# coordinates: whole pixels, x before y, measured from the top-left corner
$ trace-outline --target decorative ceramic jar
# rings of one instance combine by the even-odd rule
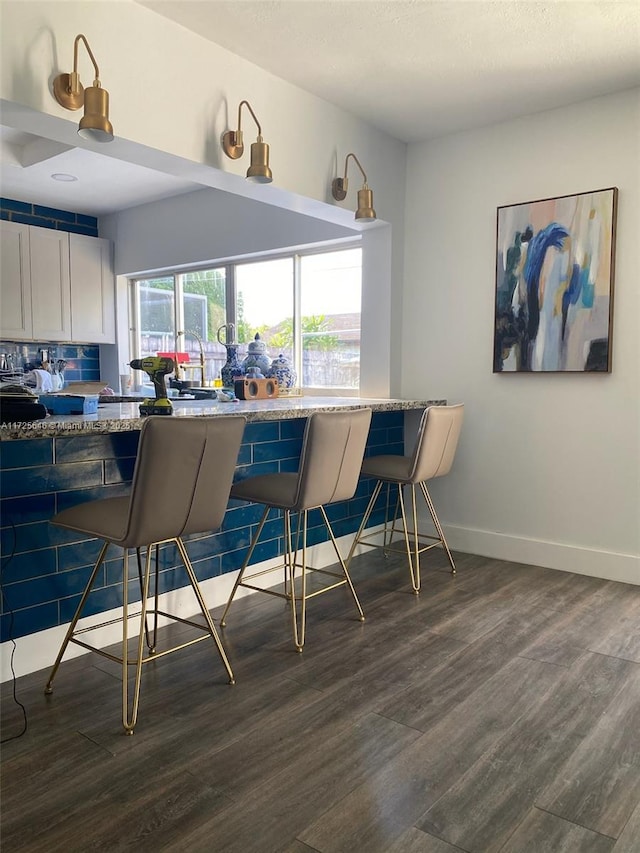
[[[244,375],[244,370],[238,359],[237,354],[238,345],[233,344],[226,344],[227,360],[220,371],[223,387],[228,388],[233,388],[235,379]]]
[[[278,357],[273,360],[269,369],[265,376],[276,379],[281,390],[289,390],[295,387],[297,379],[297,375],[289,360],[281,353]]]
[[[264,375],[258,367],[249,367],[246,371],[245,377],[249,379],[258,379],[265,378]]]
[[[242,364],[243,371],[246,373],[247,370],[254,367],[259,369],[262,373],[266,375],[266,371],[270,369],[271,364],[266,352],[267,348],[265,342],[260,339],[259,333],[257,333],[253,341],[248,346],[248,353]]]

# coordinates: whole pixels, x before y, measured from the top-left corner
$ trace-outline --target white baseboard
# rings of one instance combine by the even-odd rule
[[[452,525],[444,525],[447,541],[451,549],[497,559],[539,566],[621,582],[640,585],[640,556],[580,547],[538,540]]]
[[[12,677],[11,658],[13,653],[13,668],[16,678],[52,666],[68,629],[66,624],[15,639],[15,653],[12,641],[7,641],[0,646],[0,682],[9,681]],[[190,586],[160,595],[160,608],[183,618],[189,618],[200,611]],[[199,582],[208,607],[212,609],[226,604],[239,570]],[[121,623],[115,623],[95,630],[87,640],[97,647],[102,648],[121,641],[122,637]],[[337,561],[331,542],[325,542],[308,548],[308,563],[319,568],[331,565]],[[121,607],[82,619],[77,623],[80,628],[89,627],[118,618],[121,614]],[[70,642],[63,660],[67,660],[89,653],[84,649]],[[279,557],[251,567],[250,572],[265,570],[282,564]],[[354,536],[349,535],[337,539],[341,554],[346,557]],[[251,582],[258,586],[269,586],[278,582],[275,575],[266,575],[262,578]],[[252,590],[240,588],[236,597],[252,594]],[[168,624],[170,620],[159,618],[158,625]],[[137,632],[135,620],[131,625],[130,632]],[[356,553],[366,550],[359,548]]]

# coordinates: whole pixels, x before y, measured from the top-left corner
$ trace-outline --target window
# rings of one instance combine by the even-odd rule
[[[303,386],[311,388],[359,388],[360,362],[361,272],[361,249],[318,254],[300,257],[300,296],[302,368]]]
[[[201,385],[202,378],[208,383],[219,374],[220,367],[225,363],[226,350],[217,342],[216,331],[226,320],[226,272],[225,267],[134,281],[134,351],[137,356],[160,353],[185,353],[187,358],[185,377]],[[201,351],[204,358],[205,368],[203,378],[200,371]]]
[[[138,356],[160,352],[188,354],[187,378],[200,379],[200,352],[205,356],[204,380],[208,383],[219,375],[227,353],[217,339],[217,329],[226,323],[234,323],[241,361],[247,346],[259,333],[272,359],[282,354],[292,361],[299,378],[299,384],[307,390],[355,390],[359,389],[360,359],[361,273],[362,251],[358,248],[288,255],[133,281],[133,349]]]

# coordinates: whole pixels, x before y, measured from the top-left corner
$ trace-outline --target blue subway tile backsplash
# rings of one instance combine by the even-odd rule
[[[13,611],[11,600],[4,600],[5,611],[0,617],[0,626],[3,639],[15,638],[45,630],[70,621],[73,613],[61,623],[59,616],[59,606],[57,601],[50,601],[43,605],[27,607]]]
[[[56,230],[56,224],[55,220],[30,214],[17,213],[13,213],[10,218],[10,221],[22,224],[36,226]]]
[[[50,519],[56,510],[55,494],[51,494],[11,498],[0,500],[0,525],[7,526],[26,524],[37,521]]]
[[[139,432],[133,431],[102,435],[76,436],[56,439],[56,462],[66,462],[85,461],[101,459],[111,459],[136,456],[139,437]],[[32,443],[36,440],[25,440],[26,444]]]
[[[102,542],[49,524],[49,519],[57,512],[81,502],[128,494],[139,438],[137,431],[106,435],[75,436],[0,442],[2,489],[0,528],[3,591],[1,616],[2,642],[70,622]],[[231,499],[220,532],[187,537],[184,542],[200,581],[239,569],[263,511],[260,506]],[[236,478],[297,469],[305,420],[294,420],[247,424],[240,452]],[[122,550],[111,545],[87,604],[86,616],[112,609],[121,603],[123,563]],[[367,453],[403,453],[404,412],[374,413]],[[374,485],[370,479],[361,479],[353,499],[327,507],[337,537],[356,531]],[[271,510],[252,562],[268,560],[282,553],[283,542],[281,516],[277,510]],[[160,590],[165,591],[188,584],[175,546],[169,543],[160,547]],[[325,541],[328,536],[317,511],[310,514],[309,544]],[[383,497],[372,517],[372,525],[383,522],[386,512]],[[130,573],[137,572],[134,551],[130,560]],[[63,347],[68,356],[73,348]]]
[[[0,198],[0,209],[3,219],[30,225],[84,234],[88,236],[98,237],[97,217],[85,215],[7,198]]]
[[[13,213],[27,213],[31,214],[33,211],[33,205],[30,203],[4,198],[0,198],[0,209],[10,215]]]
[[[14,497],[59,491],[84,486],[94,486],[104,483],[103,474],[104,467],[102,461],[90,461],[92,462],[67,463],[10,470],[2,472],[1,490],[4,497]]]
[[[30,467],[43,464],[51,464],[53,460],[53,439],[43,438],[45,439],[26,439],[0,443],[0,465],[3,470]]]
[[[56,209],[33,204],[33,211],[34,215],[67,222],[76,223],[76,214],[71,212]]]
[[[14,367],[19,370],[27,371],[42,364],[42,351],[46,350],[49,359],[49,363],[54,365],[61,360],[66,362],[61,371],[65,381],[97,381],[101,379],[100,372],[100,354],[98,345],[85,344],[77,345],[43,341],[33,342],[0,341],[0,349],[9,356]]]
[[[4,567],[3,572],[3,585],[7,590],[9,585],[45,575],[54,574],[57,570],[57,555],[55,547],[11,556],[11,550],[3,554]],[[9,603],[11,603],[11,597],[9,593]]]

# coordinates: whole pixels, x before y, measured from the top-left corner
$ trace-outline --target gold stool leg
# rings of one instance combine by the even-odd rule
[[[53,682],[62,659],[73,634],[77,623],[84,608],[87,599],[95,580],[96,576],[105,556],[109,542],[104,542],[96,562],[89,580],[82,595],[81,599],[66,634],[49,676],[44,692],[48,695],[53,692]]]
[[[414,536],[414,557],[415,579],[414,592],[417,594],[420,590],[421,585],[420,570],[420,549],[417,514],[417,505],[415,484],[411,484],[412,510],[412,517]]]
[[[356,548],[359,543],[367,523],[368,523],[369,519],[381,489],[383,485],[383,481],[378,481],[375,487],[357,532],[352,542],[346,561],[346,565],[349,566]]]
[[[341,555],[330,523],[325,511],[324,507],[321,506],[320,508],[336,554],[344,575],[346,581],[356,605],[359,615],[359,621],[364,622],[365,616],[361,606],[346,565]]]
[[[267,517],[270,507],[266,506],[260,521],[258,528],[249,548],[247,555],[234,585],[222,615],[220,625],[223,629],[226,625],[226,617],[237,590],[242,580],[244,574],[248,566],[261,533]]]
[[[404,536],[407,555],[413,593],[418,594],[420,589],[419,582],[419,577],[417,578],[409,539],[407,522],[402,484],[398,484],[398,494],[402,518],[404,532]]]
[[[306,573],[307,535],[307,510],[302,510],[302,516],[298,513],[296,537],[296,548],[295,553],[292,549],[291,520],[291,510],[284,510],[285,534],[285,549],[290,570],[290,581],[293,635],[296,652],[302,653],[305,640],[306,628]],[[302,524],[302,548],[300,614],[299,621],[297,612],[298,604],[295,589],[295,572],[297,565],[297,558],[300,530]]]
[[[286,510],[282,510],[283,534],[284,547],[283,562],[283,586],[284,596],[290,601],[292,594],[292,580],[293,576],[292,565],[295,561],[298,548],[298,540],[296,540],[296,548],[294,553],[292,542],[291,525],[290,513]]]
[[[156,594],[156,600],[153,635],[153,639],[152,641],[146,617],[144,623],[146,642],[150,653],[154,653],[155,651],[157,631],[157,596]],[[140,548],[136,547],[136,558],[141,597],[143,590],[143,577]],[[157,591],[158,561],[158,545],[156,545],[156,572],[155,576],[156,580],[156,593]]]
[[[219,636],[216,630],[210,613],[207,607],[194,571],[182,539],[177,537],[176,542],[196,597],[210,633],[219,653],[228,675],[230,684],[235,684],[235,680],[232,669]]]
[[[402,487],[397,483],[396,505],[394,511],[393,517],[389,523],[391,488],[391,482],[387,482],[387,489],[386,512],[385,516],[383,546],[383,555],[387,558],[392,545],[394,534],[398,532],[396,526],[400,509],[399,489]],[[387,539],[387,530],[389,529],[388,540]]]
[[[134,686],[131,707],[131,711],[129,715],[128,682],[128,587],[129,581],[128,562],[128,549],[124,548],[123,587],[123,634],[122,657],[122,679],[123,683],[122,706],[122,712],[123,726],[127,735],[133,735],[138,714],[145,633],[148,594],[151,565],[152,544],[147,547],[142,588],[140,622],[138,637],[137,656],[135,662]]]
[[[432,500],[425,483],[421,481],[420,485],[424,498],[432,517],[433,522],[448,558],[451,568],[451,573],[455,575],[456,571],[455,564],[446,540],[443,530],[441,526]]]

